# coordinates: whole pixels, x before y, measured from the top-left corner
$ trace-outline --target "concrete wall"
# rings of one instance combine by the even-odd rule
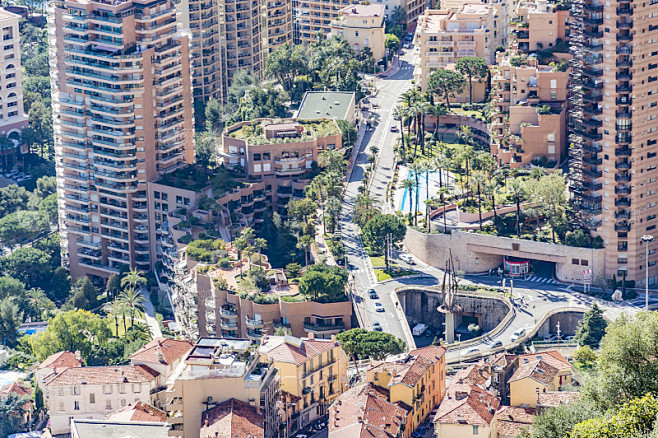
[[[438,268],[443,268],[451,253],[457,269],[470,273],[486,272],[502,264],[503,256],[509,256],[547,261],[556,263],[556,277],[561,281],[579,283],[583,283],[583,269],[590,269],[594,277],[604,274],[604,249],[579,248],[562,245],[467,232],[454,231],[450,234],[424,234],[408,227],[404,243],[411,253],[424,262]]]

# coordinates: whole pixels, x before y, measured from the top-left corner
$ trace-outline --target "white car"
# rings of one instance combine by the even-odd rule
[[[474,347],[467,350],[466,350],[465,354],[466,356],[477,353],[481,350],[480,349],[476,347]]]
[[[383,306],[380,302],[375,302],[375,308],[376,312],[384,312],[385,310]]]
[[[401,254],[399,259],[410,265],[414,265],[415,263],[415,262],[412,256],[408,254]]]
[[[512,335],[510,338],[511,342],[514,342],[521,338],[521,337],[525,335],[526,331],[525,327],[520,329],[517,329]]]

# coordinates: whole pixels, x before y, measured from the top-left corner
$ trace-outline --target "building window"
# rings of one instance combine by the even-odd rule
[[[477,425],[473,425],[473,435],[479,435],[479,426]]]
[[[160,192],[156,191],[154,193],[154,198],[156,199],[160,199]]]
[[[89,398],[90,399],[89,403],[91,404],[95,404],[95,393],[90,393]]]
[[[78,386],[74,386],[73,389],[73,395],[80,395],[80,387]]]
[[[133,391],[134,393],[138,393],[141,392],[141,385],[140,383],[137,383],[133,384]]]
[[[167,201],[168,199],[168,194],[166,193],[162,193],[162,199],[163,201]]]
[[[111,410],[112,408],[112,403],[110,399],[107,399],[106,402],[106,408],[107,410]]]
[[[112,394],[112,386],[110,385],[104,385],[104,393],[107,394]]]
[[[59,411],[64,411],[65,407],[64,409],[64,403],[65,402],[61,401],[59,403]]]
[[[74,410],[80,410],[79,401],[74,401]]]
[[[183,202],[182,196],[176,196],[176,204],[182,204]]]
[[[121,383],[120,385],[119,383],[119,393],[124,394],[125,394],[126,390],[125,388],[125,384]]]

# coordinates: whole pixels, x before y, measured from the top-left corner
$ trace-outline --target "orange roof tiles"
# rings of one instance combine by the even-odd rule
[[[529,431],[531,431],[531,426],[537,411],[533,408],[515,407],[503,406],[496,414],[496,429],[499,436],[510,437],[515,437],[521,433],[524,428]]]
[[[580,393],[572,391],[547,391],[545,392],[541,392],[538,397],[538,405],[544,407],[554,407],[558,406],[562,404],[568,404],[576,400],[580,397]]]
[[[135,383],[147,383],[153,381],[160,373],[144,365],[139,365],[133,366],[127,365],[125,366],[87,367],[73,368],[67,368],[61,372],[52,374],[45,383],[46,386],[63,386],[79,384],[95,385],[102,384]]]
[[[340,344],[331,340],[307,339],[302,339],[301,346],[297,346],[285,341],[274,347],[265,354],[274,361],[293,363],[298,366],[320,355],[324,352],[331,350]]]
[[[488,392],[474,385],[464,384],[451,384],[447,389],[446,393],[439,406],[433,421],[444,424],[461,424],[468,425],[489,426],[494,416],[495,411],[500,407],[500,399]]]
[[[27,396],[31,396],[33,390],[28,386],[24,385],[19,382],[14,382],[4,386],[0,388],[0,395],[7,395],[11,393],[17,394],[20,397]]]
[[[560,353],[554,350],[549,351],[545,351],[540,353],[534,353],[519,355],[519,364],[525,361],[540,360],[544,361],[551,365],[559,370],[572,367],[571,363]]]
[[[412,350],[410,353],[411,356],[423,357],[435,363],[439,361],[445,354],[447,350],[444,346],[428,346]]]
[[[81,367],[81,362],[77,359],[75,354],[71,352],[67,351],[61,351],[50,356],[43,361],[38,367],[38,369],[51,368],[68,368]]]
[[[187,341],[182,341],[174,339],[164,338],[157,338],[147,344],[130,356],[131,360],[136,361],[156,363],[171,364],[192,349],[193,344]]]
[[[483,364],[479,363],[478,364],[474,364],[462,369],[456,373],[452,380],[452,381],[460,383],[468,384],[472,384],[483,388],[487,386],[487,382],[491,379],[491,375],[485,368]]]
[[[410,411],[387,401],[385,393],[371,384],[367,384],[351,388],[336,399],[329,408],[329,434],[333,437],[341,437],[352,438],[356,437],[395,438],[400,432],[401,427]]]
[[[143,422],[156,422],[163,423],[167,421],[167,413],[146,403],[138,402],[134,405],[129,405],[119,410],[105,416],[104,420],[123,421],[127,421],[132,422],[136,421]]]
[[[200,438],[245,438],[249,437],[256,438],[265,436],[263,428],[264,423],[262,415],[258,413],[257,409],[247,403],[234,399],[230,399],[210,409],[203,412],[201,421]]]
[[[530,378],[547,386],[550,385],[558,374],[559,370],[552,365],[542,360],[534,360],[527,362],[519,362],[519,366],[510,379],[509,382],[520,380],[526,378]]]

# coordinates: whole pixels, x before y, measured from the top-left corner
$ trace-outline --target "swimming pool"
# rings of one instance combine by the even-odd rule
[[[24,378],[27,374],[15,371],[0,371],[0,388],[4,386],[15,382],[21,378]]]
[[[427,199],[427,190],[426,177],[429,184],[429,190],[430,198],[435,198],[439,191],[439,171],[431,171],[427,177],[425,172],[420,173],[418,179],[419,184],[418,188],[420,196],[418,202],[418,209],[421,213],[425,211],[425,202]],[[401,194],[398,198],[398,202],[397,209],[404,213],[412,212],[414,209],[414,205],[416,202],[416,189],[414,185],[412,194],[410,189],[403,189]],[[444,187],[450,176],[447,171],[442,171],[442,180]],[[409,170],[405,179],[415,181],[415,175],[414,171]]]

